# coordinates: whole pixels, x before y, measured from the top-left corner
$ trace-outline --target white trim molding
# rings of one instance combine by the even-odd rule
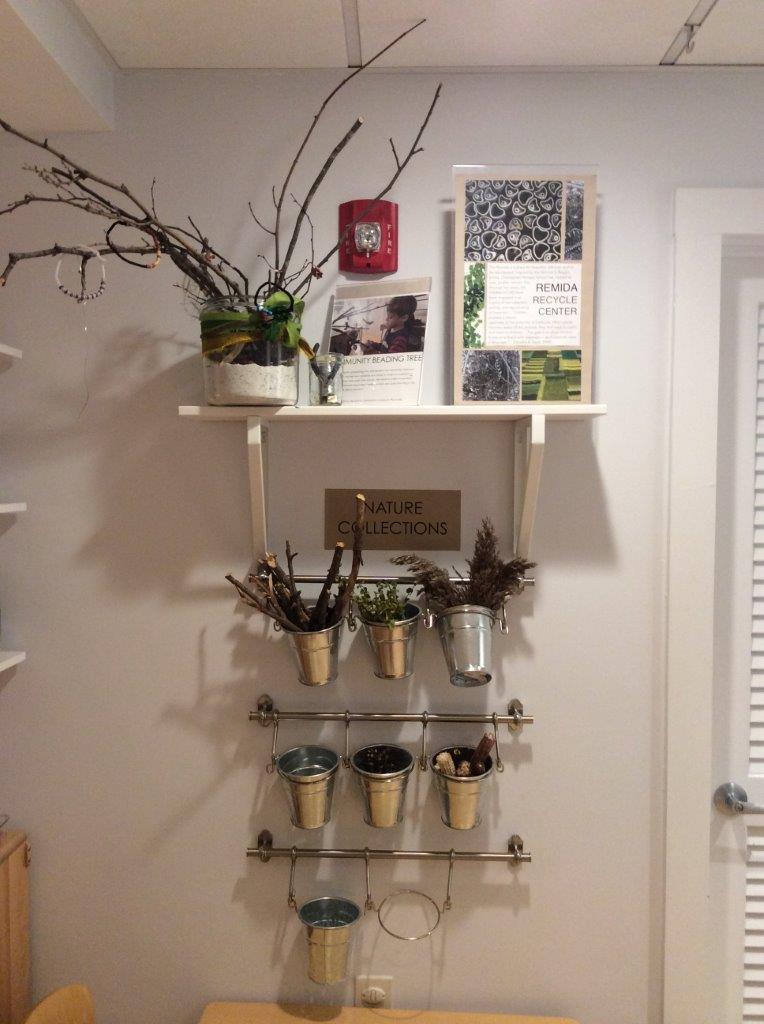
[[[666,852],[664,961],[664,1024],[707,1024],[714,976],[709,958],[710,832],[714,783],[711,758],[718,405],[722,256],[726,243],[764,244],[764,189],[677,189],[675,205],[674,317],[671,389],[666,648]]]

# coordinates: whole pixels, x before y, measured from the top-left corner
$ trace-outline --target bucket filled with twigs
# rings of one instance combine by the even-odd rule
[[[413,588],[408,588],[402,598],[399,594],[397,585],[392,582],[379,582],[373,590],[361,585],[356,589],[356,604],[368,645],[374,661],[374,673],[377,678],[388,679],[405,679],[413,673],[415,646],[421,612],[419,608],[408,600]]]
[[[487,732],[477,747],[446,747],[434,754],[431,760],[434,783],[439,795],[443,823],[451,829],[468,830],[477,827],[481,820],[480,809],[481,797],[487,781],[494,769],[490,752],[496,740]]]
[[[299,681],[306,686],[324,686],[337,678],[339,646],[344,620],[349,616],[355,585],[362,562],[363,527],[365,516],[365,500],[363,494],[356,494],[356,516],[353,526],[353,546],[351,570],[346,580],[339,577],[345,545],[339,540],[336,544],[332,560],[315,603],[306,603],[297,585],[293,564],[295,557],[287,540],[286,547],[286,571],[279,563],[275,554],[267,553],[250,575],[246,584],[229,574],[225,577],[236,589],[243,602],[273,620],[275,629],[286,633],[296,663]]]
[[[521,592],[526,582],[524,573],[536,564],[517,557],[506,563],[500,556],[497,536],[490,520],[484,518],[477,532],[472,558],[467,561],[468,573],[453,580],[447,570],[415,554],[402,555],[393,559],[394,564],[408,566],[427,603],[425,626],[437,624],[451,684],[461,687],[484,685],[492,680],[492,632],[495,622],[499,620],[502,633],[508,633],[506,604],[510,596]]]

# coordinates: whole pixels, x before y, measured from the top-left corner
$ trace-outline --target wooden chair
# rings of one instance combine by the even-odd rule
[[[95,1024],[92,1000],[89,990],[84,985],[74,984],[56,990],[41,1001],[31,1012],[27,1019],[25,1024]]]

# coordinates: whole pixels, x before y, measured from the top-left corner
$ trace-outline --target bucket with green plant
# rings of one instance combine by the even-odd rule
[[[390,581],[378,582],[372,589],[362,585],[356,588],[355,599],[357,608],[375,665],[375,677],[386,679],[401,679],[409,677],[413,673],[415,645],[421,610],[409,600],[414,587],[407,588],[401,597],[397,583]]]

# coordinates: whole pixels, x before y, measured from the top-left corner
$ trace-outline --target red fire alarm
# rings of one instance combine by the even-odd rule
[[[352,273],[386,273],[398,271],[398,204],[384,200],[357,199],[343,203],[339,208],[339,235],[343,240],[339,250],[339,260],[340,270]]]

